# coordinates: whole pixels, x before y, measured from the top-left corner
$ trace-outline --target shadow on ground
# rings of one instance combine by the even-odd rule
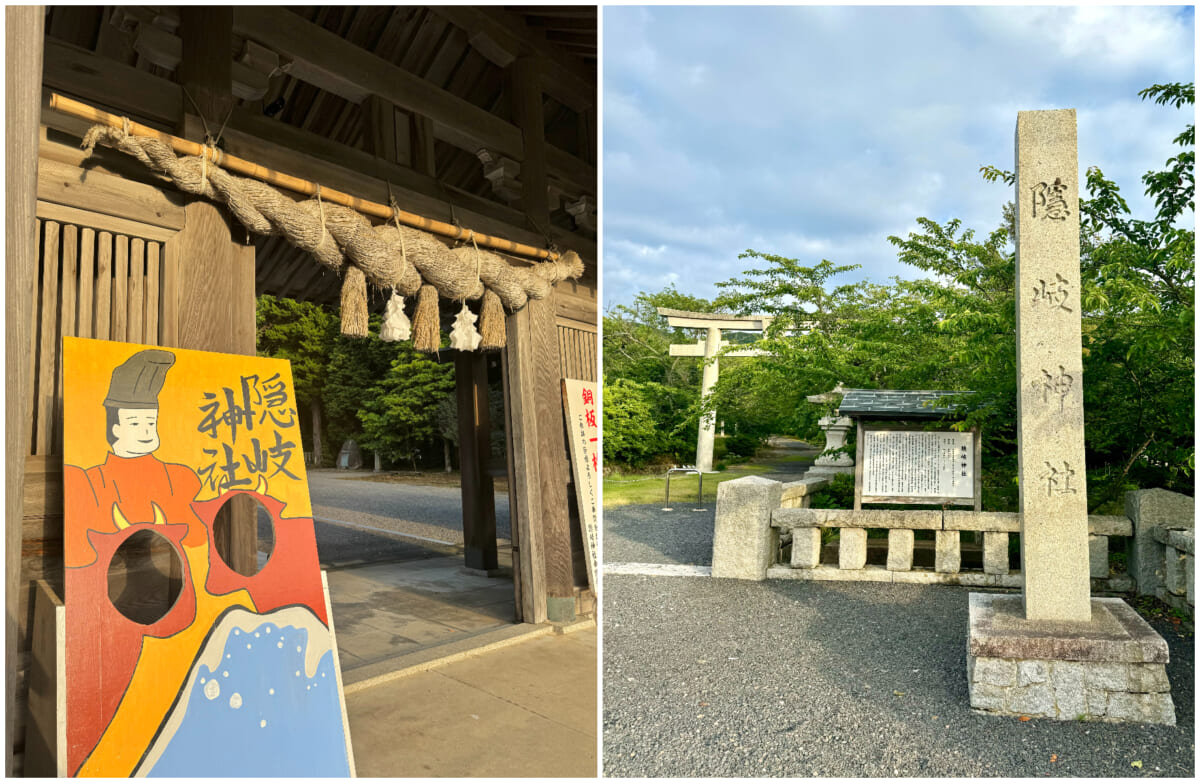
[[[604,774],[611,776],[1189,776],[1194,772],[1194,653],[1192,633],[1162,621],[1152,621],[1171,647],[1169,670],[1178,723],[1176,727],[1013,719],[975,715],[968,707],[965,661],[969,588],[869,583],[749,582],[696,578],[609,575],[604,582]]]
[[[693,502],[682,503],[672,500],[672,511],[664,511],[662,504],[629,505],[603,509],[603,554],[605,563],[655,563],[711,565],[712,544],[715,519],[715,503],[710,502],[698,505]]]

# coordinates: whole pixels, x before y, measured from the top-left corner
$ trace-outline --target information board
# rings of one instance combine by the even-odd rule
[[[975,494],[975,453],[973,432],[885,430],[865,429],[862,434],[861,449],[862,472],[861,497],[863,502],[946,502],[971,503]]]
[[[598,500],[598,427],[595,383],[570,379],[562,379],[564,406],[573,474],[589,579],[594,591],[599,595],[599,587],[596,577],[598,562],[598,538],[596,521]]]

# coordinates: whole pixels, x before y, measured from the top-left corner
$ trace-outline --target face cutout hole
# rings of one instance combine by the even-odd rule
[[[246,577],[252,577],[258,574],[268,561],[274,549],[274,533],[273,522],[267,509],[250,495],[238,494],[227,499],[217,513],[213,527],[216,551],[221,560],[235,572]]]
[[[114,607],[127,619],[143,625],[151,625],[166,616],[177,600],[182,590],[183,574],[183,563],[174,545],[163,534],[151,529],[142,529],[128,537],[115,552],[107,570],[108,596]]]

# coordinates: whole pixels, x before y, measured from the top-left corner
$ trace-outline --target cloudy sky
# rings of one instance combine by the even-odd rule
[[[823,259],[864,267],[851,278],[916,277],[921,271],[900,264],[886,236],[914,232],[919,215],[941,222],[957,217],[984,236],[996,227],[1012,189],[980,178],[981,164],[1013,169],[1013,137],[1017,110],[1076,108],[1081,172],[1095,164],[1119,184],[1137,217],[1153,216],[1139,177],[1175,153],[1171,141],[1191,119],[1192,113],[1141,101],[1136,92],[1153,84],[1194,80],[1194,10],[1179,6],[1030,8],[1004,7],[608,7],[603,8],[603,308],[630,302],[639,291],[657,291],[673,283],[683,292],[710,298],[718,292],[713,283],[731,278],[747,266],[736,255],[748,248],[816,263]]]

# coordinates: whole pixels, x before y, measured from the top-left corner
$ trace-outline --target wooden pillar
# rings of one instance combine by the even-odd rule
[[[531,300],[524,309],[508,317],[507,362],[513,468],[510,478],[510,498],[515,499],[514,533],[520,545],[519,570],[525,622],[571,622],[574,618],[574,581],[567,498],[567,468],[553,300]]]
[[[511,450],[511,463],[509,477],[510,514],[516,551],[514,555],[514,578],[517,583],[523,621],[530,623],[541,623],[547,621],[546,563],[543,554],[544,536],[542,526],[543,499],[540,490],[539,423],[534,395],[534,360],[530,338],[530,301],[527,307],[507,317],[506,374],[506,388],[509,404],[509,442]]]
[[[490,458],[490,425],[488,398],[486,354],[460,351],[455,356],[456,385],[458,406],[461,487],[465,559],[467,568],[490,571],[498,568],[498,561],[493,481],[487,469]]]
[[[511,553],[513,572],[515,618],[517,622],[541,622],[534,619],[534,602],[531,597],[532,593],[526,581],[530,578],[529,558],[523,556],[525,545],[522,536],[522,524],[525,519],[517,479],[517,454],[515,447],[514,407],[520,403],[515,400],[511,389],[510,350],[506,348],[501,350],[501,374],[503,397],[503,413],[504,417],[506,470],[510,520]],[[515,315],[507,319],[508,328],[507,335],[514,334]]]
[[[196,202],[187,207],[187,227],[167,245],[176,245],[172,266],[176,276],[176,315],[178,332],[175,347],[251,355],[255,352],[255,307],[254,248],[240,241],[246,238],[245,228],[228,222],[221,211],[210,203]],[[233,8],[229,6],[184,6],[179,10],[182,53],[178,76],[184,95],[185,126],[190,112],[198,111],[215,137],[233,106],[231,43],[233,35]],[[257,573],[257,547],[256,504],[244,496],[237,496],[218,513],[215,544],[235,571],[244,574]],[[188,138],[199,138],[203,133],[189,127],[181,130]]]
[[[432,177],[436,177],[435,141],[433,123],[428,117],[412,114],[410,118],[410,159],[412,168],[418,172]]]
[[[240,225],[232,230],[222,211],[207,201],[197,201],[186,206],[186,227],[164,245],[165,260],[160,311],[163,322],[163,346],[248,355],[255,354],[255,306],[254,247],[237,241],[244,231]],[[229,541],[220,535],[216,543],[232,567],[243,575],[256,573],[257,553],[256,504],[244,496],[237,496],[218,516],[231,513]]]
[[[522,208],[532,221],[534,229],[545,234],[549,229],[549,205],[547,189],[547,170],[545,154],[543,99],[539,69],[536,58],[527,56],[516,59],[510,68],[514,122],[521,129],[523,138],[523,158],[521,162]]]
[[[537,483],[531,489],[539,496],[540,514],[532,517],[540,522],[541,548],[544,564],[546,618],[555,623],[575,620],[574,578],[567,496],[568,466],[564,435],[554,294],[544,300],[529,300],[517,330],[517,344],[509,343],[513,353],[518,354],[524,387],[513,386],[514,393],[524,395],[528,403],[523,410],[534,413],[534,422],[524,417],[516,427],[535,426],[536,439],[526,438],[526,447],[534,450],[520,458],[537,460]],[[509,66],[514,122],[522,131],[521,205],[535,230],[545,233],[549,230],[549,203],[547,191],[542,82],[536,57],[520,56]],[[522,496],[522,506],[529,508]]]
[[[29,447],[30,326],[33,306],[32,287],[37,273],[36,196],[45,8],[41,6],[6,7],[6,207],[6,371],[5,540],[5,768],[6,778],[14,774],[14,749],[16,718],[16,686],[23,507],[24,466]]]
[[[182,57],[178,72],[178,79],[186,93],[183,99],[185,113],[198,109],[207,122],[210,131],[215,137],[233,105],[231,45],[233,26],[233,10],[232,6],[181,6],[179,34],[182,40]]]

